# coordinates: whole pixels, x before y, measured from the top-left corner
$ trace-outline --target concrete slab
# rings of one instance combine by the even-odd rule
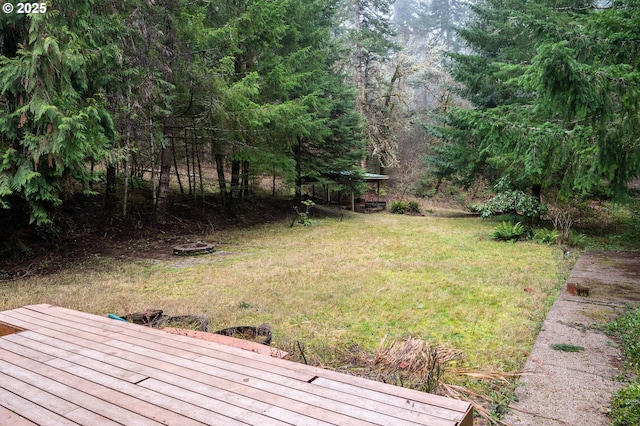
[[[578,260],[567,282],[588,285],[590,289],[589,297],[574,296],[565,290],[558,297],[547,316],[525,367],[525,372],[516,391],[517,402],[511,403],[511,410],[504,419],[507,424],[523,426],[607,425],[611,423],[608,413],[611,399],[617,390],[623,387],[622,354],[615,344],[600,330],[600,326],[623,313],[626,305],[640,300],[640,258],[637,253],[585,253]],[[552,344],[572,345],[583,348],[580,352],[569,352],[553,349]]]

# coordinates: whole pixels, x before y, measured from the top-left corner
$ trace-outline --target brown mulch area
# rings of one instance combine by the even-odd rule
[[[195,199],[184,196],[175,196],[163,223],[157,223],[154,219],[150,201],[143,198],[134,199],[127,217],[123,218],[121,214],[107,214],[104,210],[101,196],[77,196],[52,212],[53,227],[37,228],[28,224],[27,212],[5,210],[0,217],[0,281],[18,279],[26,276],[52,273],[69,265],[97,255],[128,259],[141,258],[165,259],[173,255],[170,247],[203,239],[217,231],[238,228],[246,228],[265,223],[292,220],[294,202],[290,200],[253,197],[245,202],[236,202],[232,212],[213,197]]]

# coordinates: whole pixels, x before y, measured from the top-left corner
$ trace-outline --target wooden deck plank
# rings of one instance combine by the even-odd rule
[[[377,412],[370,411],[372,404],[368,401],[355,398],[349,398],[348,395],[331,393],[331,398],[323,397],[321,388],[308,383],[270,375],[270,381],[257,377],[261,372],[253,372],[249,375],[239,373],[211,365],[184,359],[174,354],[166,353],[158,353],[156,349],[151,349],[145,346],[125,342],[121,340],[115,340],[105,343],[110,345],[146,356],[151,357],[186,368],[235,383],[245,385],[247,388],[243,393],[251,396],[254,389],[275,393],[300,402],[305,402],[314,406],[343,415],[352,417],[353,422],[357,419],[376,424],[387,424],[391,425],[412,424],[408,419],[402,419],[385,414],[384,410]],[[413,417],[412,413],[402,413],[407,416]],[[353,405],[343,401],[348,398]],[[150,345],[150,342],[145,342],[145,345]],[[365,404],[368,408],[361,408]],[[306,385],[305,389],[299,388]]]
[[[23,426],[37,426],[37,424],[32,422],[29,420],[0,405],[0,425]]]
[[[0,314],[0,319],[6,322],[10,321],[15,324],[19,324],[22,327],[32,331],[38,331],[46,329],[51,329],[66,332],[71,328],[74,335],[90,340],[97,343],[102,343],[110,339],[99,334],[87,332],[81,330],[75,326],[70,327],[62,325],[58,322],[57,323],[55,317],[40,316],[33,315],[34,311],[22,310],[20,308],[12,311],[5,311]]]
[[[161,368],[179,374],[184,374],[184,369],[190,369],[198,372],[200,376],[199,381],[205,380],[207,374],[226,381],[219,385],[228,387],[230,383],[236,383],[236,392],[254,399],[264,398],[265,394],[261,392],[256,392],[255,386],[247,386],[243,381],[244,375],[233,374],[219,368],[211,367],[173,355],[169,355],[166,351],[178,351],[172,347],[168,348],[156,347],[154,351],[138,345],[148,345],[152,342],[122,333],[116,333],[118,324],[111,320],[106,320],[108,327],[100,330],[100,336],[103,341],[106,336],[125,340],[115,340],[104,343],[123,350],[122,354],[136,353],[149,363],[158,364],[159,360],[166,363]],[[270,398],[270,402],[275,400],[282,408],[302,410],[299,414],[306,414],[320,418],[326,418],[338,423],[359,424],[370,424],[381,419],[386,419],[385,415],[374,415],[364,410],[344,404],[340,405],[341,412],[333,412],[331,401],[324,401],[320,398],[315,398],[324,406],[311,407],[304,403],[305,397],[297,393],[296,401],[303,404],[294,404],[287,388],[278,387],[283,393],[279,394],[280,398]],[[87,339],[91,339],[91,333],[79,330],[87,326],[78,324],[73,321],[65,320],[59,316],[54,317],[38,312],[30,312],[22,308],[19,312],[12,312],[13,316],[46,322],[58,331],[70,333],[73,329],[77,335]],[[169,337],[165,333],[136,325],[123,323],[124,326],[137,328],[146,331],[153,331],[164,337]],[[272,393],[273,385],[260,380],[261,390]],[[368,422],[355,418],[353,411],[361,411],[362,416],[370,418]],[[246,369],[245,373],[256,375],[261,374],[253,369]],[[194,353],[188,353],[189,358],[202,355]],[[48,333],[46,329],[40,328],[40,333]],[[115,331],[108,331],[115,326]],[[187,342],[191,343],[191,339],[187,338]],[[236,350],[243,353],[248,351]],[[231,375],[233,380],[228,380]],[[175,367],[171,368],[172,363]]]
[[[312,377],[323,376],[336,381],[343,381],[347,383],[357,383],[358,387],[364,388],[375,392],[381,392],[393,395],[398,394],[398,387],[342,374],[300,364],[292,366],[288,364],[285,373],[278,371],[273,372],[308,382]],[[408,398],[427,405],[461,413],[469,415],[471,407],[468,403],[422,392],[418,392],[408,389],[401,390],[402,398]],[[244,354],[233,353],[230,357],[238,363],[239,357],[245,358],[241,364],[257,368],[261,371],[271,371],[278,367],[278,361],[265,360],[255,354],[249,352]],[[64,310],[70,314],[78,317],[91,318],[90,314],[69,310]],[[197,346],[210,353],[210,348],[195,342],[190,350],[196,350]],[[216,358],[223,358],[227,348],[216,349]],[[163,339],[162,343],[168,345],[177,345],[174,341]],[[100,321],[109,324],[109,319],[105,318]],[[46,307],[39,307],[38,309],[46,309]],[[154,341],[158,341],[157,337]]]
[[[36,404],[49,410],[61,416],[65,416],[67,413],[79,408],[79,406],[63,399],[54,394],[44,391],[29,383],[38,383],[39,377],[31,372],[6,364],[0,359],[0,387],[8,391],[18,395],[29,395],[29,399]],[[13,370],[11,376],[3,373],[9,369]]]
[[[422,403],[391,395],[384,394],[360,387],[349,384],[328,379],[319,376],[312,384],[336,391],[377,401],[400,408],[425,414],[439,418],[452,421],[460,420],[459,413],[449,410]]]
[[[318,424],[384,424],[393,425],[426,424],[436,426],[452,426],[463,420],[465,425],[472,425],[472,411],[467,403],[266,356],[204,340],[195,340],[186,336],[170,335],[162,331],[48,305],[35,305],[0,313],[0,320],[32,332],[26,331],[3,337],[7,342],[0,342],[0,359],[4,359],[4,348],[20,351],[26,356],[40,357],[40,362],[60,373],[65,373],[99,387],[105,400],[111,397],[105,389],[156,408],[163,401],[172,401],[164,411],[180,415],[188,407],[237,418],[247,424],[287,423],[294,424],[310,424],[315,418]],[[39,344],[47,346],[46,350],[38,351]],[[142,379],[136,387],[134,379]]]
[[[96,413],[84,408],[79,408],[66,414],[65,417],[81,425],[92,426],[98,425],[103,426],[121,426],[121,424],[108,419]]]
[[[440,424],[444,425],[451,424],[451,422],[441,421],[439,416],[429,413],[411,412],[396,406],[390,407],[382,402],[371,400],[363,400],[359,396],[351,394],[339,394],[328,389],[309,387],[306,382],[299,382],[288,380],[278,375],[263,371],[258,371],[239,364],[223,362],[217,359],[213,362],[210,357],[202,356],[198,361],[214,367],[244,375],[249,375],[259,380],[267,381],[272,388],[275,382],[285,387],[280,391],[289,391],[293,389],[313,395],[334,400],[338,402],[334,409],[342,410],[342,414],[349,414],[350,410],[345,410],[341,404],[352,404],[358,410],[364,406],[364,411],[359,418],[367,420],[367,411],[377,411],[386,412],[408,421],[420,421],[414,417],[434,417],[430,420],[435,425]],[[165,351],[160,355],[166,358],[166,354],[174,355],[180,357],[176,361],[182,362],[182,358],[195,360],[194,355],[190,350],[172,347],[168,348],[164,345],[160,344],[155,341],[141,340],[136,337],[130,337],[126,334],[116,333],[117,325],[104,321],[103,335],[113,336],[115,332],[119,340],[144,347],[159,353]],[[72,315],[65,313],[56,314],[56,318],[60,320]],[[377,420],[384,419],[384,416],[376,415]],[[67,320],[70,327],[74,320]],[[231,379],[229,374],[221,378]],[[373,421],[373,417],[369,417],[369,421]],[[332,405],[328,403],[325,408]],[[259,385],[265,385],[261,381]],[[186,367],[184,363],[179,364]],[[45,315],[40,310],[40,314]]]
[[[64,347],[71,350],[79,356],[84,356],[90,360],[95,357],[101,360],[105,365],[142,372],[141,377],[154,377],[159,378],[167,383],[181,385],[187,387],[193,387],[194,382],[185,383],[184,378],[175,374],[167,373],[163,370],[152,368],[150,366],[130,361],[126,359],[118,354],[113,354],[110,358],[106,358],[104,353],[72,343],[66,342],[34,332],[26,331],[21,337],[25,340],[31,340],[30,346]],[[273,407],[268,404],[260,405],[260,402],[224,391],[213,387],[209,387],[201,392],[210,398],[221,396],[215,394],[228,394],[228,398],[221,398],[222,401],[226,403],[238,402],[238,399],[246,399],[245,406],[267,411]],[[140,361],[147,361],[146,357]],[[78,362],[80,365],[85,363]]]
[[[46,352],[41,351],[42,348],[32,348],[14,343],[12,342],[15,337],[19,337],[23,331],[19,334],[13,334],[5,336],[0,340],[0,344],[11,348],[11,351],[21,356],[29,358],[39,362],[45,362],[56,357]]]
[[[27,331],[20,334],[16,334],[5,337],[0,343],[0,347],[29,358],[35,361],[46,363],[56,358],[61,358],[71,362],[83,365],[92,369],[131,383],[137,383],[146,378],[144,375],[109,364],[102,361],[98,361],[73,352],[73,347],[69,346],[60,348],[48,345],[44,346],[27,336],[33,336],[35,332]],[[39,353],[46,356],[47,360],[43,357],[37,358],[32,355]],[[19,353],[17,348],[22,348],[24,353]]]
[[[27,318],[29,321],[24,320],[19,318],[17,318],[11,315],[13,311],[4,311],[0,313],[0,321],[1,321],[29,330],[36,330],[41,327],[31,319]]]
[[[268,357],[249,351],[239,349],[215,342],[200,340],[195,340],[187,336],[176,335],[170,336],[160,330],[145,327],[145,336],[140,336],[139,330],[135,324],[132,328],[123,328],[113,320],[108,318],[97,317],[95,321],[86,325],[102,330],[115,332],[133,337],[160,343],[164,346],[184,349],[186,344],[189,351],[199,355],[208,355],[225,361],[237,363],[242,366],[250,369],[254,368],[263,371],[270,371],[307,382],[316,376],[308,371],[295,370],[270,363]],[[61,308],[60,313],[56,312],[59,318],[71,321],[85,320],[91,317],[96,318],[95,316]],[[38,313],[47,314],[47,309],[37,309]],[[253,357],[248,355],[250,354],[256,355]]]
[[[113,340],[106,344],[146,357],[156,356],[154,361],[160,361],[173,366],[182,374],[186,370],[192,370],[200,375],[199,381],[227,388],[233,387],[237,392],[254,399],[264,401],[265,392],[281,398],[278,403],[283,408],[291,408],[293,400],[303,404],[304,413],[320,411],[320,418],[330,415],[339,423],[356,424],[376,424],[384,414],[377,414],[376,419],[370,420],[374,417],[369,413],[356,407],[325,400],[314,395],[301,392],[273,383],[252,376],[259,374],[253,372],[251,377],[194,361],[182,359],[178,356],[166,353],[158,354],[156,350],[119,340]]]
[[[131,369],[160,379],[166,382],[187,387],[191,389],[198,389],[202,393],[212,398],[217,398],[227,403],[237,404],[246,408],[261,410],[266,413],[279,415],[278,419],[285,421],[289,418],[304,418],[306,421],[298,424],[312,424],[316,421],[306,415],[313,415],[330,420],[335,424],[344,423],[347,419],[353,424],[369,424],[321,410],[315,407],[310,407],[306,404],[267,392],[262,392],[256,395],[256,391],[251,392],[251,397],[246,396],[247,387],[236,383],[209,377],[197,371],[187,370],[179,366],[158,361],[147,356],[139,356],[128,350],[122,350],[101,344],[96,344],[60,331],[54,331],[43,328],[37,333],[28,331],[23,332],[23,336],[33,338],[40,342],[56,346],[61,341],[67,344],[72,341],[87,345],[93,345],[93,348],[112,352],[112,361],[121,367]],[[90,356],[93,350],[77,346],[74,351]],[[46,334],[52,336],[42,338]],[[201,383],[204,379],[208,384]],[[186,384],[184,377],[188,378]],[[89,351],[88,354],[81,351]]]
[[[56,426],[71,426],[78,424],[44,408],[23,397],[17,395],[0,387],[0,405],[6,409],[14,412],[34,423],[39,425]]]
[[[90,407],[94,411],[108,418],[125,424],[133,422],[137,424],[153,426],[162,424],[163,416],[170,412],[96,384],[49,366],[19,356],[0,348],[0,370],[9,376],[22,369],[27,370],[40,376],[31,384],[51,393],[56,393],[65,399],[80,406]],[[13,365],[2,368],[8,363]],[[60,384],[65,385],[61,390]]]
[[[211,370],[191,363],[191,367],[204,373],[213,374],[219,377],[238,382],[241,376],[253,377],[252,385],[264,389],[268,386],[273,390],[275,385],[279,385],[279,392],[290,392],[294,390],[305,393],[304,398],[318,397],[337,402],[333,409],[344,414],[352,414],[354,409],[344,409],[342,404],[348,404],[355,407],[356,412],[362,408],[368,411],[382,412],[397,417],[393,420],[397,422],[401,420],[416,421],[416,417],[433,417],[428,420],[436,426],[441,425],[450,425],[454,423],[448,419],[441,420],[437,414],[420,412],[412,413],[404,408],[389,405],[380,399],[376,401],[364,398],[356,393],[345,393],[325,388],[310,386],[309,383],[291,379],[265,371],[258,371],[240,366],[234,363],[227,363],[207,356],[203,356],[195,360],[216,370]],[[126,341],[138,347],[143,347],[153,352],[161,351],[163,346],[151,341],[135,342],[130,338],[120,337],[117,343],[106,342],[117,346]],[[164,348],[163,361],[172,362],[180,362],[181,356],[184,350],[177,348]],[[361,413],[358,417],[367,421],[367,413]],[[377,414],[377,420],[385,419],[384,415]],[[301,398],[300,393],[296,393],[297,398]],[[370,417],[368,421],[374,421]],[[186,364],[179,364],[186,367]]]
[[[220,415],[214,411],[200,409],[175,398],[169,397],[164,393],[164,389],[155,389],[151,387],[142,387],[138,384],[134,385],[124,381],[111,377],[106,374],[60,359],[56,359],[46,363],[61,370],[117,391],[123,394],[131,396],[160,407],[180,415],[181,416],[171,416],[166,420],[167,424],[191,425],[195,426],[212,422],[228,425],[242,425],[246,423],[234,421],[231,415]],[[242,414],[250,414],[244,410]],[[229,407],[225,407],[225,411],[229,409]]]
[[[162,327],[161,330],[168,333],[202,340],[209,341],[227,346],[230,346],[264,355],[288,359],[290,355],[286,352],[273,347],[249,340],[218,334],[191,330],[182,328]]]
[[[345,381],[345,383],[357,383],[358,386],[377,392],[382,392],[392,395],[396,395],[400,392],[403,398],[415,399],[420,402],[449,410],[465,413],[469,408],[469,403],[440,396],[398,387],[357,377],[318,368],[297,363],[293,365],[282,360],[274,359],[262,359],[260,355],[245,351],[245,353],[238,353],[231,348],[224,347],[219,349],[217,347],[215,352],[232,353],[234,359],[245,358],[244,365],[250,365],[251,361],[258,362],[261,370],[269,370],[264,364],[277,367],[281,364],[287,365],[285,369],[289,372],[289,377],[293,376],[302,380],[307,381],[316,376],[323,376],[336,381]],[[80,317],[91,318],[91,315],[76,311],[66,310]],[[201,347],[206,350],[211,350],[205,343],[194,342],[192,346]],[[176,343],[170,340],[164,341],[163,339],[163,344],[171,345]],[[162,335],[154,336],[154,341],[158,341],[158,338],[162,339]],[[105,318],[101,322],[107,323],[112,320]],[[296,376],[297,372],[301,376]]]
[[[183,388],[153,379],[147,379],[140,383],[139,386],[146,389],[153,390],[157,389],[167,396],[199,407],[215,409],[219,409],[220,401],[208,398],[204,395],[194,392],[186,388]],[[244,409],[226,403],[224,410],[230,419],[223,424],[231,424],[231,419],[237,420],[236,424],[250,424],[270,426],[281,426],[288,423],[267,417],[260,413]]]
[[[117,367],[95,361],[85,357],[77,356],[66,356],[67,352],[57,349],[59,357],[48,361],[45,364],[118,391],[181,414],[181,418],[173,415],[173,419],[168,419],[169,422],[187,425],[199,425],[203,423],[183,419],[182,416],[189,417],[193,414],[198,414],[201,420],[205,422],[216,419],[216,413],[204,410],[198,410],[186,404],[179,404],[174,399],[165,397],[154,392],[141,389],[130,382],[122,379]],[[228,419],[221,416],[216,420],[226,424],[233,424]],[[29,339],[19,336],[18,342],[29,343]],[[135,383],[147,378],[137,373],[138,379]],[[0,341],[0,348],[6,348],[7,342]],[[92,369],[99,363],[103,366],[97,370]],[[108,373],[114,371],[115,375]],[[15,342],[12,346],[16,346]]]

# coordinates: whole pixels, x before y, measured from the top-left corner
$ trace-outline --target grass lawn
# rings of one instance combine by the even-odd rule
[[[496,223],[473,218],[415,217],[383,213],[368,215],[346,215],[343,221],[332,219],[317,220],[309,227],[275,224],[242,231],[229,231],[209,236],[208,240],[218,242],[218,251],[210,256],[161,260],[96,258],[56,274],[0,284],[0,310],[36,303],[49,303],[96,314],[139,312],[149,308],[160,308],[170,315],[203,314],[209,316],[211,331],[237,325],[271,324],[274,335],[273,346],[287,348],[299,341],[312,354],[322,357],[322,348],[355,344],[374,352],[385,335],[392,339],[413,336],[463,351],[465,357],[460,366],[477,369],[512,371],[522,368],[546,313],[563,284],[573,259],[565,260],[559,248],[526,242],[506,243],[492,241],[488,236]]]

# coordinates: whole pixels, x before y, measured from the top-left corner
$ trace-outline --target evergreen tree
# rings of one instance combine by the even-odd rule
[[[470,12],[470,2],[463,0],[396,0],[394,18],[398,25],[405,28],[412,34],[424,37],[433,37],[441,44],[445,45],[448,50],[458,51],[461,47],[456,31],[465,25]]]
[[[334,22],[334,7],[325,1],[286,0],[275,5],[269,1],[246,1],[240,9],[230,8],[230,25],[213,33],[219,39],[218,70],[215,76],[215,103],[211,104],[213,122],[221,129],[221,138],[225,140],[219,147],[217,166],[223,167],[222,155],[230,155],[232,162],[232,189],[239,185],[234,176],[240,169],[237,165],[250,162],[257,171],[277,173],[288,179],[294,180],[299,191],[302,175],[311,175],[342,167],[339,161],[355,162],[351,156],[338,156],[358,149],[352,147],[357,141],[352,137],[335,137],[339,134],[346,135],[348,131],[338,129],[341,117],[331,124],[329,116],[339,110],[333,104],[344,102],[344,90],[340,89],[340,83],[331,77],[329,60],[330,30]],[[220,179],[221,187],[227,186],[224,179]],[[357,129],[351,129],[353,135],[357,134]]]
[[[47,214],[48,208],[60,204],[65,193],[72,193],[76,181],[88,192],[90,176],[86,166],[88,162],[99,162],[108,156],[115,138],[115,128],[107,109],[106,91],[119,67],[119,51],[117,37],[121,25],[110,2],[76,1],[62,1],[43,13],[21,14],[3,14],[0,18],[0,144],[0,203],[5,209],[27,202],[32,224],[47,224],[50,220]]]
[[[128,0],[118,4],[98,0],[66,4],[42,14],[0,16],[0,173],[0,204],[5,208],[28,204],[34,224],[48,223],[47,208],[61,204],[64,194],[73,194],[79,185],[90,192],[93,164],[106,167],[106,203],[113,213],[116,197],[116,171],[125,163],[124,212],[126,216],[127,180],[136,161],[139,169],[152,169],[153,196],[160,219],[166,206],[172,161],[172,129],[176,126],[211,138],[222,195],[229,204],[231,196],[246,188],[250,167],[258,173],[277,173],[292,181],[330,171],[353,170],[359,156],[361,136],[357,115],[347,109],[354,98],[333,69],[331,29],[335,26],[336,4],[318,0],[243,0],[179,2]],[[231,192],[224,176],[228,159],[231,163]]]
[[[637,22],[637,1],[617,1],[604,10],[598,10],[590,2],[534,1],[525,3],[500,0],[489,0],[481,7],[476,7],[473,24],[461,33],[474,53],[467,55],[453,54],[453,73],[464,86],[463,95],[477,107],[471,110],[452,109],[446,117],[446,126],[430,129],[445,140],[434,161],[441,175],[459,178],[468,183],[477,178],[497,179],[504,176],[517,188],[528,189],[538,198],[543,190],[569,198],[577,192],[586,194],[603,184],[611,194],[623,191],[628,181],[638,175],[640,154],[637,141],[640,134],[637,115],[639,86],[638,74],[637,35],[631,29]]]

